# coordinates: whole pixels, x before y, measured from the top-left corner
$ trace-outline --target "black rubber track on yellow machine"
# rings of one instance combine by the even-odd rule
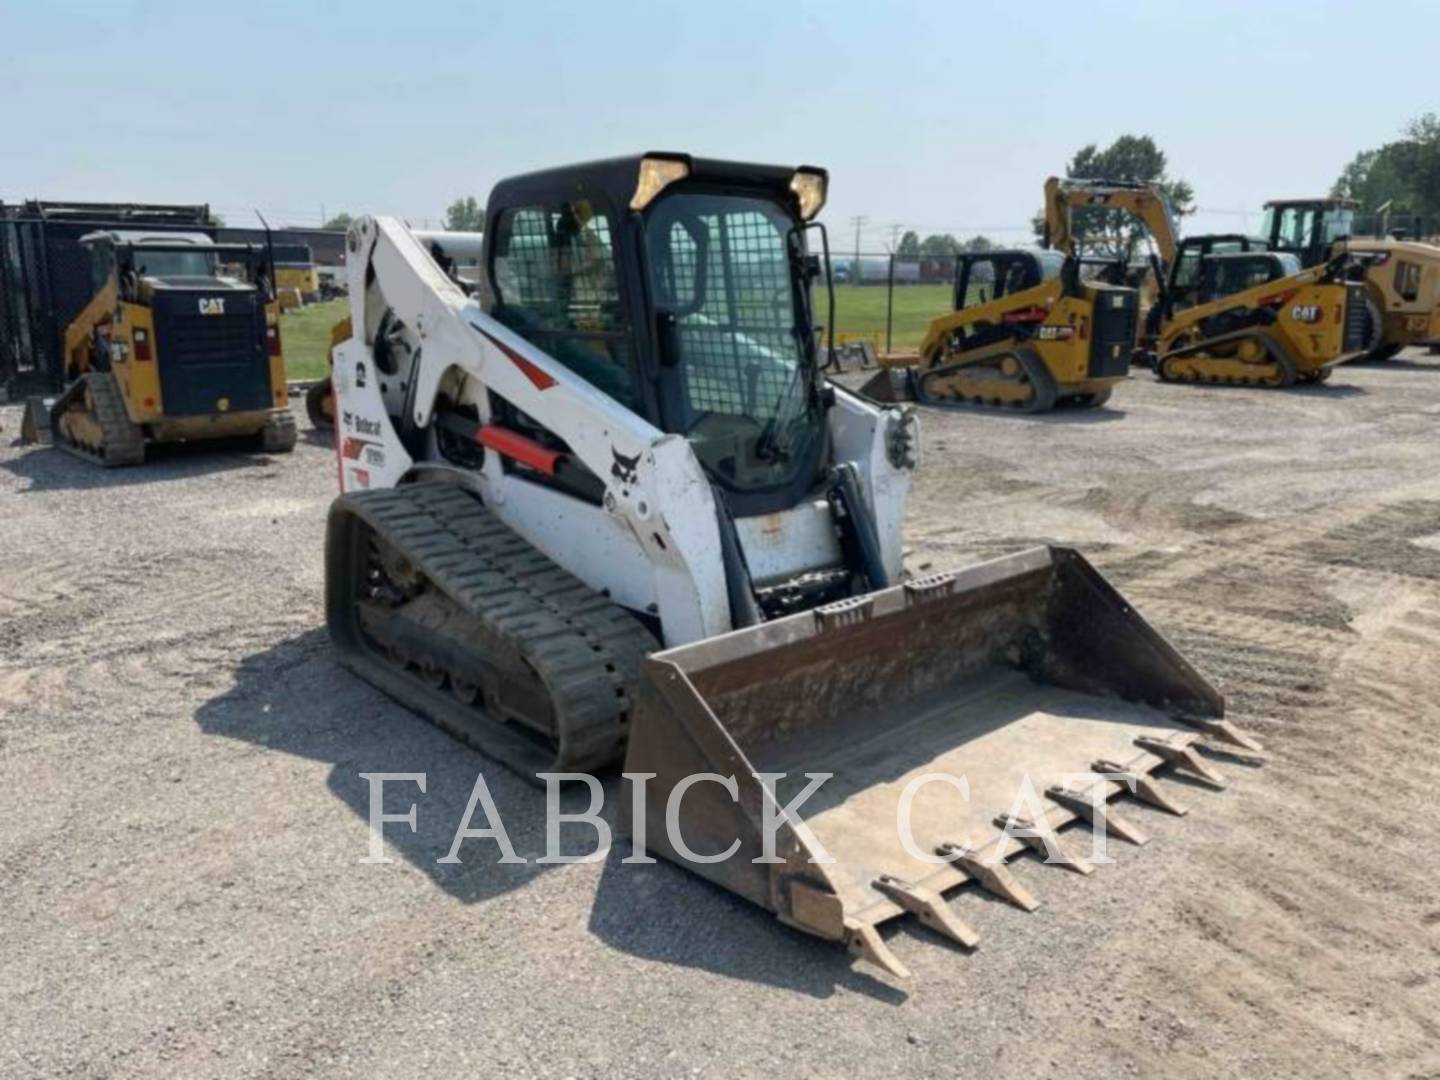
[[[537,771],[589,771],[614,763],[623,752],[644,658],[659,646],[648,630],[625,610],[554,563],[489,512],[472,492],[455,483],[426,483],[393,489],[344,495],[331,504],[327,540],[327,609],[331,635],[343,663],[373,684],[471,746],[500,760],[531,781]],[[539,677],[549,698],[555,732],[552,747],[546,748],[533,732],[456,699],[449,691],[428,684],[413,667],[403,667],[385,656],[361,628],[356,602],[362,595],[371,539],[367,529],[401,552],[434,589],[518,653],[529,673]]]
[[[82,376],[65,391],[51,408],[51,429],[53,444],[79,457],[106,467],[115,467],[138,464],[144,460],[145,444],[142,430],[128,418],[115,376],[108,372],[92,372]],[[61,422],[62,414],[76,404],[83,410],[83,399],[88,386],[94,406],[95,418],[101,429],[104,448],[101,454],[72,441],[65,435]]]
[[[916,381],[916,398],[921,404],[941,408],[981,408],[1026,413],[1048,412],[1055,407],[1059,391],[1054,379],[1038,354],[1028,348],[1017,348],[1007,354],[997,354],[981,360],[972,360],[947,363],[943,361],[920,373]],[[977,367],[999,360],[1004,355],[1013,356],[1021,366],[1034,393],[1030,401],[1019,404],[995,404],[990,402],[967,399],[955,400],[936,396],[929,391],[930,382],[953,374],[968,367]]]

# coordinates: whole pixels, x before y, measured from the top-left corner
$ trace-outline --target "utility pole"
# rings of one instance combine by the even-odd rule
[[[890,240],[889,249],[891,253],[897,252],[899,237],[904,225],[897,223],[893,223],[890,227],[891,236]]]
[[[858,279],[861,250],[861,231],[868,222],[868,217],[861,215],[850,217],[850,224],[855,228],[855,245],[854,254],[855,262],[851,272],[852,281]]]

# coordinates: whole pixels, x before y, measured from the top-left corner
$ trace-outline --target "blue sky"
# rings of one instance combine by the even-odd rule
[[[457,194],[486,195],[495,179],[545,165],[647,149],[681,149],[708,156],[825,165],[833,175],[826,221],[848,239],[850,215],[868,215],[867,248],[887,241],[891,225],[1020,240],[1045,176],[1060,169],[1078,147],[1129,132],[1153,134],[1206,209],[1189,231],[1254,225],[1265,198],[1324,191],[1354,152],[1395,138],[1409,118],[1440,107],[1435,3],[1144,3],[852,2],[825,4],[752,1],[570,4],[539,0],[471,4],[133,3],[81,5],[0,0],[9,88],[0,100],[0,196],[209,202],[236,224],[259,206],[273,223],[316,224],[323,209],[436,218]]]

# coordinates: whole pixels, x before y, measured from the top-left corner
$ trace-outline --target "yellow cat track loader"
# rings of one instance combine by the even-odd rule
[[[1263,245],[1241,237],[1192,236],[1181,241],[1165,195],[1150,184],[1123,181],[1065,181],[1083,192],[1086,205],[1129,213],[1143,221],[1159,253],[1154,273],[1162,286],[1159,299],[1147,314],[1141,344],[1152,368],[1162,380],[1273,387],[1325,380],[1334,366],[1364,352],[1364,287],[1353,279],[1363,273],[1357,260],[1343,254],[1318,267],[1303,269],[1293,255],[1262,251]]]
[[[1010,860],[1037,849],[1051,866],[1090,870],[1061,831],[1077,822],[1139,844],[1146,838],[1111,805],[1123,794],[1183,812],[1156,774],[1178,769],[1218,786],[1202,747],[1257,748],[1224,718],[1223,698],[1074,550],[1044,547],[927,578],[907,579],[901,565],[905,502],[918,451],[914,410],[880,405],[823,378],[812,293],[829,268],[812,250],[828,181],[825,171],[654,153],[547,170],[500,181],[487,201],[483,289],[469,296],[401,221],[363,217],[346,236],[352,332],[332,353],[340,494],[328,512],[326,614],[338,659],[389,696],[521,774],[606,769],[621,761],[649,798],[623,797],[631,834],[650,849],[898,976],[907,968],[878,928],[908,914],[969,949],[978,935],[944,895],[978,887],[1029,910],[1039,902]]]
[[[1138,291],[1102,280],[1104,275],[1082,279],[1082,261],[1070,240],[1069,218],[1074,201],[1084,202],[1084,187],[1052,177],[1045,185],[1047,226],[1059,251],[1003,250],[957,256],[952,313],[932,321],[917,352],[881,354],[879,362],[883,370],[864,387],[864,392],[886,402],[908,397],[926,405],[980,405],[1004,407],[1024,412],[1046,412],[1062,402],[1094,407],[1106,403],[1116,384],[1128,376],[1138,328]],[[906,373],[898,386],[893,372]]]
[[[1193,289],[1182,288],[1174,278],[1160,301],[1153,365],[1156,373],[1163,381],[1214,383],[1278,388],[1326,381],[1338,363],[1364,355],[1366,339],[1365,285],[1356,281],[1349,257],[1342,255],[1323,266],[1303,271],[1294,255],[1254,250],[1207,253],[1198,259],[1199,280]],[[1189,256],[1183,244],[1177,270],[1184,274]]]
[[[268,254],[258,245],[215,244],[206,234],[103,229],[80,238],[80,246],[90,254],[93,297],[66,327],[63,338],[64,388],[52,403],[38,398],[28,400],[24,431],[27,441],[47,442],[108,468],[143,462],[146,444],[251,436],[267,453],[293,450],[297,432],[289,410],[276,304],[269,281]],[[245,280],[221,273],[221,262],[243,269]]]

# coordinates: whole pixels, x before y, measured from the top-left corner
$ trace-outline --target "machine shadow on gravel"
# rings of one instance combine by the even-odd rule
[[[1424,359],[1413,357],[1392,357],[1384,359],[1365,359],[1349,361],[1346,366],[1360,367],[1369,370],[1383,370],[1392,369],[1410,371],[1425,371],[1440,374],[1440,356],[1431,356]]]
[[[144,464],[119,468],[103,468],[54,447],[36,447],[0,464],[6,470],[29,484],[20,493],[66,490],[96,490],[191,478],[275,464],[277,457],[252,448],[246,441],[215,440],[188,444],[160,444],[148,446]]]
[[[462,903],[479,903],[523,886],[543,872],[566,865],[535,863],[546,851],[545,794],[483,756],[467,748],[337,665],[325,629],[315,628],[244,658],[235,672],[233,687],[202,705],[194,717],[203,732],[331,765],[326,786],[363,827],[355,833],[354,873],[384,875],[386,866],[360,864],[367,852],[371,784],[359,774],[391,772],[425,773],[427,781],[423,795],[413,782],[385,783],[385,813],[402,813],[416,805],[417,830],[413,833],[403,824],[387,824],[384,831],[386,856],[405,860]],[[477,774],[482,772],[514,848],[527,863],[502,864],[494,842],[468,838],[459,849],[460,864],[441,864],[462,821]],[[565,854],[584,854],[594,848],[593,830],[575,829],[571,845],[561,844]],[[564,792],[562,811],[580,813],[587,807],[587,792]],[[470,827],[484,828],[484,810],[476,808]],[[572,840],[568,829],[561,840]]]
[[[824,998],[843,988],[870,996],[886,1004],[901,1004],[909,994],[869,974],[845,950],[777,922],[774,916],[724,889],[694,877],[662,859],[651,865],[626,865],[621,861],[631,852],[628,839],[618,838],[606,861],[592,908],[588,928],[600,941],[628,955]],[[619,784],[607,783],[607,803],[619,795]],[[930,930],[897,930],[931,937]]]
[[[580,867],[535,862],[546,853],[546,794],[377,692],[334,662],[327,631],[316,627],[244,658],[234,673],[234,686],[200,706],[194,718],[204,733],[330,765],[327,789],[362,826],[355,832],[354,873],[385,875],[386,866],[365,865],[370,789],[361,772],[419,772],[427,775],[424,795],[411,783],[386,783],[385,812],[402,813],[417,805],[415,833],[403,824],[386,824],[385,855],[408,862],[460,903],[480,903],[522,887],[549,870],[580,872]],[[604,813],[614,835],[589,917],[589,928],[603,943],[628,954],[827,998],[841,986],[897,1004],[907,995],[858,969],[845,951],[777,924],[772,915],[665,862],[624,866],[632,847],[617,823],[622,798],[628,797],[617,771],[603,777]],[[513,846],[526,864],[499,864],[496,846],[486,839],[467,839],[459,850],[460,864],[442,864],[465,812],[477,773],[483,774]],[[595,849],[595,831],[587,825],[563,825],[560,849],[567,855],[586,855]],[[562,788],[561,811],[578,815],[588,808],[589,794],[580,784]],[[484,827],[484,811],[477,809],[470,827]]]

